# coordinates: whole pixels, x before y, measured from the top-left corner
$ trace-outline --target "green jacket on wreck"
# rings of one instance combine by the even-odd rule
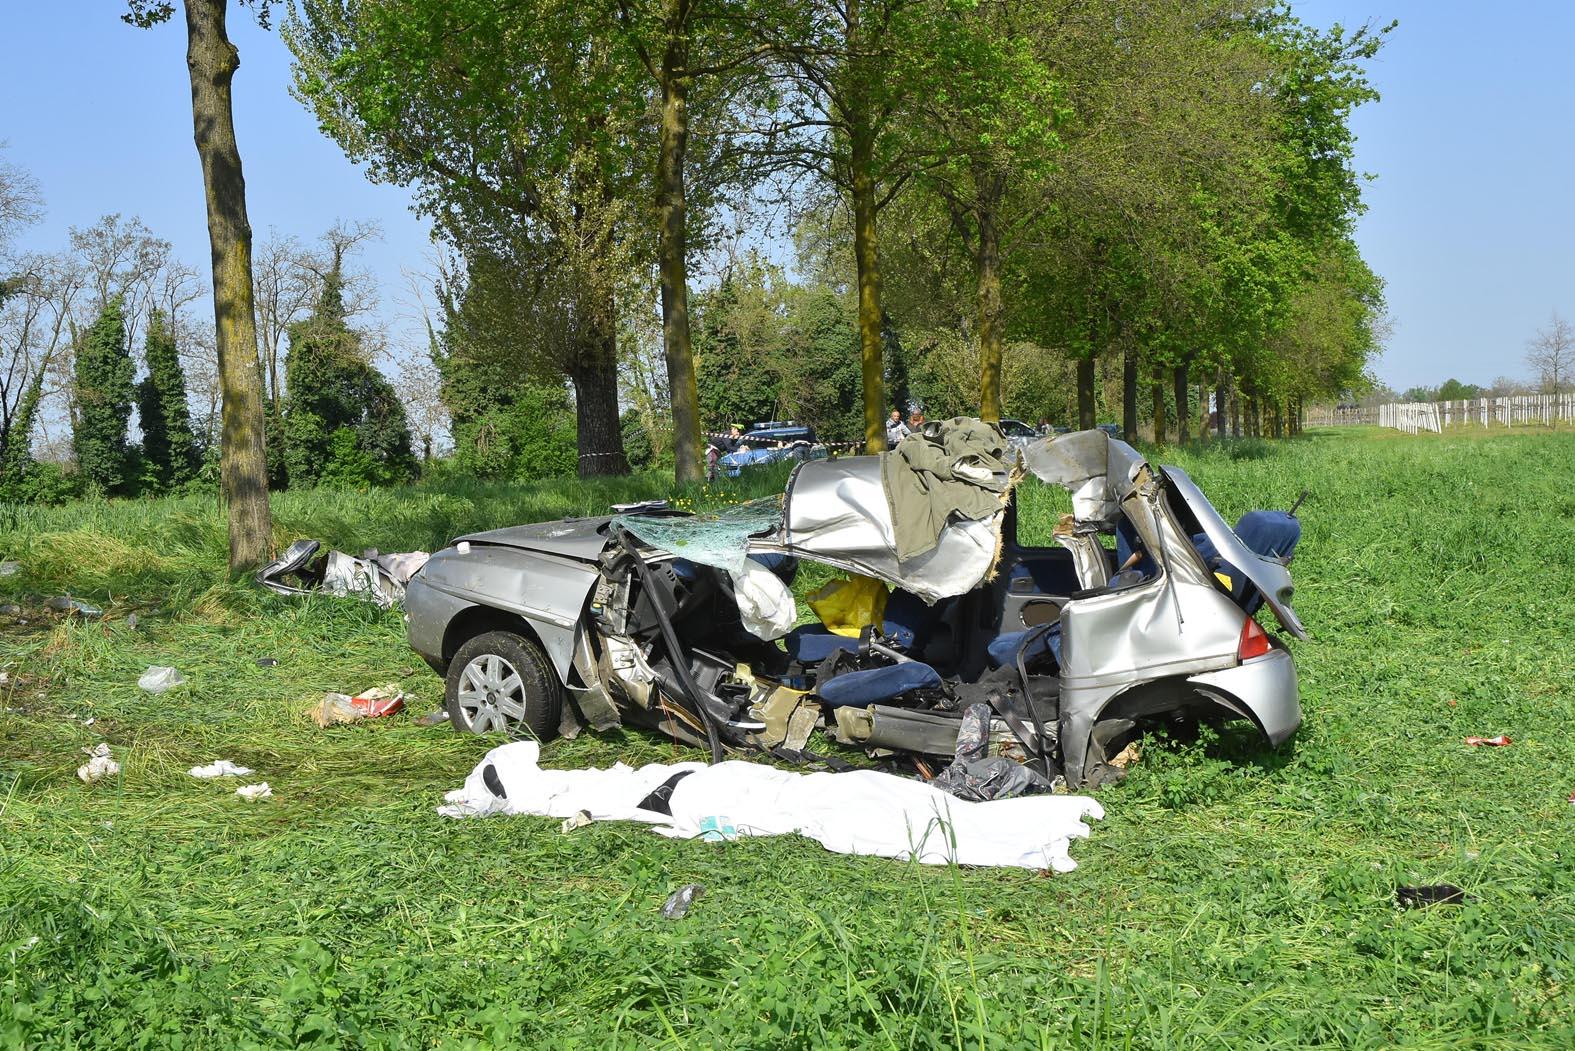
[[[936,546],[941,531],[954,516],[978,521],[1001,511],[1009,490],[1006,440],[998,425],[967,417],[960,417],[932,424],[903,438],[894,449],[881,454],[882,480],[892,519],[898,558],[903,561],[926,553]]]

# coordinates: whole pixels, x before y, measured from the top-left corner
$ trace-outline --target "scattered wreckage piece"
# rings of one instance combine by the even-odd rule
[[[899,753],[945,764],[955,760],[965,712],[979,704],[988,710],[988,755],[1031,766],[1040,782],[1099,783],[1122,776],[1116,760],[1145,727],[1167,719],[1240,718],[1252,722],[1273,746],[1288,739],[1302,721],[1292,655],[1255,618],[1265,606],[1289,634],[1302,639],[1289,570],[1301,525],[1291,512],[1250,511],[1232,529],[1183,470],[1151,467],[1134,448],[1097,429],[1047,438],[1010,452],[994,426],[964,419],[929,425],[885,455],[809,461],[796,468],[782,496],[707,515],[683,515],[656,503],[612,515],[519,526],[468,535],[433,556],[408,585],[405,604],[410,645],[447,680],[445,702],[455,730],[538,738],[628,723],[655,729],[723,758],[730,748],[835,765],[806,749],[814,729],[876,755]],[[790,589],[801,559],[844,571],[857,610],[786,630],[798,613]],[[1071,493],[1072,513],[1059,520],[1049,548],[1025,544],[1018,537],[1016,493],[1022,469]]]
[[[389,683],[353,696],[334,692],[327,693],[311,710],[312,720],[322,728],[374,718],[381,718],[395,714],[405,708],[405,694],[395,683]]]
[[[229,760],[221,759],[209,764],[196,766],[189,769],[188,774],[194,778],[204,780],[244,776],[255,772],[252,768],[241,766]]]
[[[320,555],[321,541],[302,538],[291,544],[281,556],[258,572],[256,579],[260,585],[281,595],[300,596],[318,592],[339,597],[357,597],[387,609],[401,605],[409,581],[422,567],[430,556],[425,551],[383,554],[371,549],[360,558],[332,550]]]
[[[174,667],[150,665],[138,679],[138,687],[147,692],[157,694],[163,693],[187,681],[182,673]]]
[[[439,814],[456,818],[517,813],[568,819],[585,810],[593,820],[639,821],[670,838],[722,841],[745,836],[803,835],[836,853],[943,864],[1072,871],[1070,842],[1091,835],[1088,821],[1102,818],[1105,812],[1093,798],[1065,795],[1041,795],[984,804],[963,801],[923,782],[872,770],[805,773],[749,762],[653,764],[634,769],[620,763],[609,769],[552,770],[539,767],[539,743],[519,740],[490,750],[458,790],[448,793]]]

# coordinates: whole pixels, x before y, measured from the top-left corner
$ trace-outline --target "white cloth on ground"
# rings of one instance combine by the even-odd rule
[[[1103,808],[1092,798],[1068,795],[1045,795],[978,803],[960,801],[922,782],[874,771],[799,773],[748,762],[730,761],[711,766],[695,763],[571,771],[541,769],[537,742],[515,742],[491,750],[458,790],[449,793],[439,813],[455,818],[495,813],[565,817],[584,809],[600,820],[636,820],[655,824],[657,833],[676,838],[698,838],[706,819],[724,818],[743,835],[765,836],[799,833],[838,853],[918,860],[927,863],[1069,871],[1077,866],[1069,852],[1070,840],[1091,834],[1085,819],[1103,818]],[[669,816],[639,809],[637,803],[678,772],[692,771],[671,790]],[[505,794],[501,799],[487,787],[484,774],[490,766]]]

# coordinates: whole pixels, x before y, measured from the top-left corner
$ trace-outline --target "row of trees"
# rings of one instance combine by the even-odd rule
[[[221,404],[213,327],[192,308],[205,289],[193,270],[174,258],[170,246],[139,222],[111,215],[89,228],[72,229],[69,248],[56,253],[0,255],[0,497],[51,501],[86,491],[117,495],[172,491],[216,481]],[[374,297],[367,277],[346,267],[347,255],[377,231],[370,226],[338,226],[324,237],[321,249],[310,249],[291,238],[272,237],[259,246],[255,296],[260,336],[256,361],[267,416],[269,481],[274,487],[330,481],[376,485],[408,479],[416,473],[405,404],[416,406],[428,438],[441,423],[432,419],[428,399],[415,385],[402,394],[372,365],[383,346],[377,327],[352,326],[352,320],[371,311]],[[42,202],[36,186],[19,168],[0,171],[0,198],[26,204],[0,232],[9,235],[38,216]]]
[[[619,0],[496,4],[483,0],[302,0],[283,30],[297,61],[295,90],[328,132],[376,178],[417,186],[419,201],[461,263],[448,285],[440,354],[451,384],[486,383],[493,402],[529,401],[566,380],[573,390],[580,474],[626,470],[619,415],[619,386],[651,372],[641,313],[659,289],[660,417],[671,419],[678,477],[697,474],[698,431],[728,412],[706,380],[729,373],[704,314],[744,288],[691,298],[692,256],[712,249],[723,232],[779,215],[798,231],[817,230],[815,284],[838,299],[856,357],[859,433],[874,448],[900,376],[914,363],[966,354],[976,367],[965,409],[998,418],[1004,393],[1072,369],[1078,423],[1094,423],[1100,375],[1118,362],[1122,421],[1131,433],[1146,416],[1185,439],[1202,403],[1234,404],[1246,422],[1296,417],[1302,400],[1360,385],[1382,313],[1381,284],[1357,254],[1350,228],[1361,207],[1348,113],[1375,96],[1362,71],[1383,33],[1310,30],[1280,5],[1239,0],[1048,0]],[[843,403],[817,394],[848,363],[807,352],[786,404]]]

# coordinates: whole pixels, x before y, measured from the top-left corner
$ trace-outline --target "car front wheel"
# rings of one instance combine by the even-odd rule
[[[451,662],[446,681],[446,705],[451,725],[458,731],[478,734],[503,733],[512,739],[525,738],[547,740],[556,735],[562,711],[562,687],[546,655],[534,641],[508,631],[491,631],[474,637],[461,646]]]

